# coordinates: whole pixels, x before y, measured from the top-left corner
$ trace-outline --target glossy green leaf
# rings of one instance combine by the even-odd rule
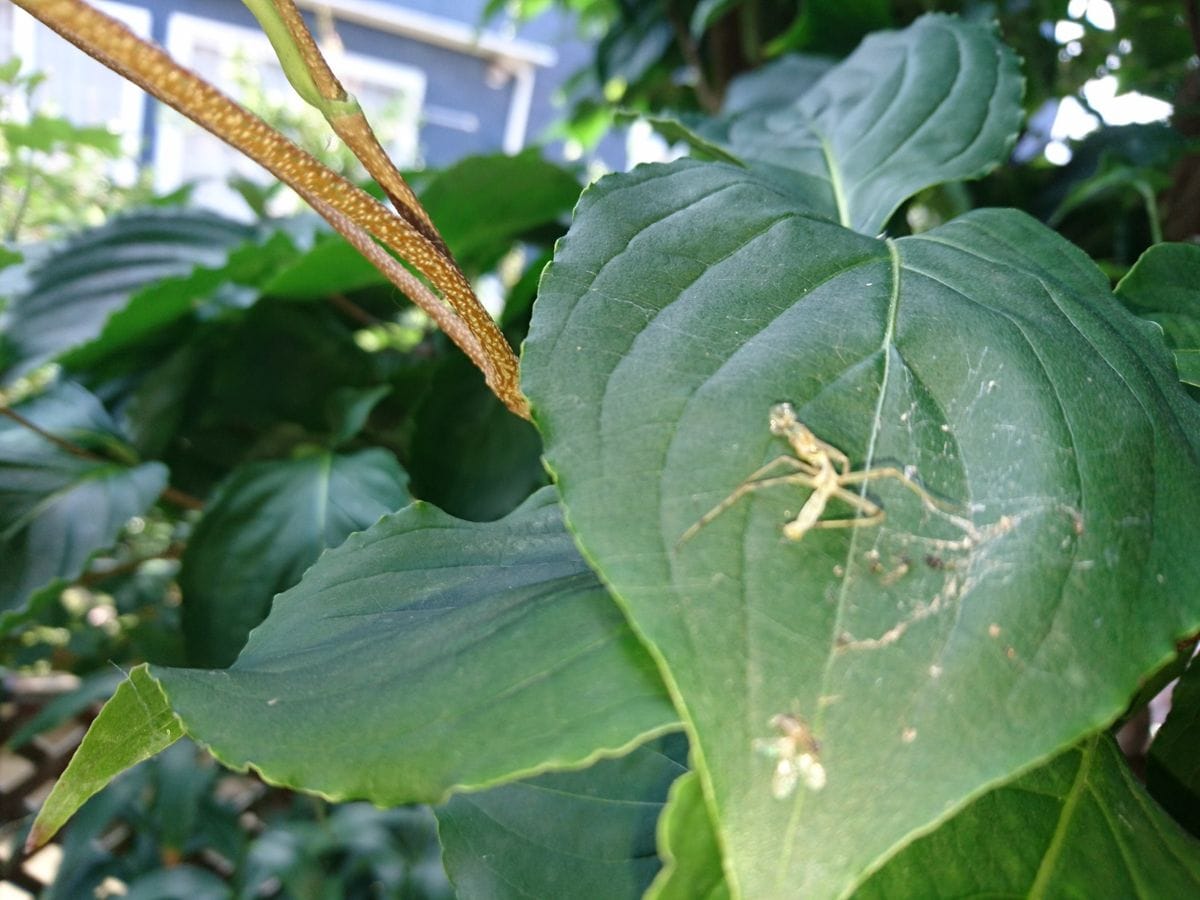
[[[252,628],[267,616],[273,596],[293,586],[324,549],[337,546],[351,533],[365,529],[408,503],[407,475],[387,450],[371,449],[348,455],[321,452],[297,459],[252,463],[235,470],[209,501],[184,554],[180,580],[183,596],[183,625],[190,663],[207,668],[222,668],[233,662]]]
[[[118,218],[103,226],[81,234],[42,261],[33,273],[26,291],[13,299],[7,333],[26,369],[99,337],[111,315],[125,308],[134,297],[145,293],[150,309],[161,303],[188,309],[195,296],[189,277],[197,268],[212,269],[222,266],[233,248],[251,239],[253,229],[204,211],[146,210]]]
[[[854,895],[856,899],[911,897],[1186,897],[1200,894],[1200,842],[1185,834],[1146,793],[1130,772],[1113,739],[1099,734],[1015,781],[984,795],[932,834],[919,839],[880,870]]]
[[[1194,660],[1177,683],[1172,695],[1170,712],[1155,736],[1147,760],[1146,782],[1154,797],[1196,836],[1200,838],[1200,665]]]
[[[727,118],[762,108],[777,108],[790,105],[830,70],[838,61],[829,57],[806,54],[788,54],[769,64],[743,74],[732,80],[727,89],[722,108],[722,112]]]
[[[551,490],[546,488],[501,522],[464,523],[419,501],[323,555],[296,587],[276,597],[270,616],[252,634],[237,662],[227,670],[152,668],[189,735],[202,742],[227,766],[257,769],[266,780],[336,799],[366,798],[381,806],[445,800],[456,790],[481,789],[554,769],[582,766],[678,728],[678,720],[653,663],[605,591],[573,546]],[[92,778],[93,761],[77,759],[79,778]]]
[[[470,157],[434,175],[420,192],[421,200],[459,263],[468,271],[486,271],[495,265],[516,240],[540,229],[551,228],[556,236],[565,224],[581,190],[578,178],[543,158],[537,150],[532,149],[513,156],[503,155]]]
[[[93,553],[112,545],[125,522],[149,508],[166,486],[167,469],[159,463],[138,464],[118,459],[129,452],[107,412],[93,395],[69,382],[17,408],[17,414],[45,433],[41,434],[8,417],[0,416],[0,620],[23,609],[35,594],[78,576]],[[76,444],[78,449],[75,453],[54,442],[48,435]]]
[[[123,771],[165,749],[184,735],[182,725],[171,709],[158,681],[142,665],[133,669],[95,719],[76,753],[39,812],[27,841],[29,847],[39,846],[49,840],[84,803]]]
[[[1200,350],[1200,246],[1180,243],[1163,243],[1149,247],[1118,285],[1116,292],[1126,306],[1139,315],[1156,322],[1162,327],[1169,346],[1175,349],[1194,352]]]
[[[317,238],[314,246],[300,256],[283,266],[262,284],[263,294],[298,300],[318,300],[339,293],[347,293],[388,283],[383,275],[339,235],[329,234]]]
[[[415,494],[453,515],[474,521],[494,520],[512,511],[547,480],[541,461],[541,442],[537,431],[527,422],[512,415],[486,386],[480,372],[462,355],[447,358],[435,372],[428,392],[414,415],[414,433],[409,460]]]
[[[1160,338],[1113,299],[1104,276],[1083,254],[1020,212],[978,211],[918,237],[877,241],[797,209],[791,196],[743,169],[682,161],[604,179],[586,193],[543,281],[523,361],[524,382],[570,522],[584,552],[665,666],[700,760],[734,892],[751,897],[839,895],[901,844],[983,791],[1117,717],[1141,678],[1174,655],[1174,640],[1200,626],[1200,571],[1190,562],[1200,527],[1200,411],[1179,386]],[[817,436],[844,452],[855,469],[911,466],[948,511],[932,512],[895,478],[855,484],[886,511],[883,525],[814,530],[793,541],[781,533],[810,491],[799,482],[757,491],[726,508],[687,541],[693,525],[789,445],[768,431],[768,410],[787,400]],[[773,718],[807,719],[825,782],[773,796],[774,761],[757,748],[780,746]],[[850,517],[854,507],[832,499],[826,518]]]
[[[1182,382],[1193,386],[1200,387],[1200,349],[1192,350],[1177,350],[1173,352],[1177,371]]]
[[[594,900],[640,898],[660,866],[655,847],[656,823],[672,782],[686,771],[686,740],[679,733],[667,735],[615,759],[601,759],[582,771],[547,774],[478,793],[458,794],[437,811],[445,868],[461,898],[585,897]]]
[[[730,895],[721,865],[721,852],[703,796],[700,779],[695,772],[688,772],[673,783],[666,806],[659,820],[658,837],[659,856],[663,859],[663,867],[646,895],[646,900],[722,900]]]
[[[734,119],[724,136],[730,150],[739,158],[787,173],[786,180],[806,206],[865,234],[876,235],[903,200],[932,185],[982,176],[1005,160],[1020,128],[1022,82],[1015,54],[998,42],[991,28],[940,15],[928,15],[902,31],[873,34],[788,108],[762,107]]]

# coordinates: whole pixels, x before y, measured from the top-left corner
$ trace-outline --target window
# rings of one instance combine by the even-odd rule
[[[319,122],[320,116],[292,93],[267,39],[259,31],[218,23],[184,14],[175,14],[169,19],[167,50],[175,59],[262,114],[264,105],[273,110],[268,118],[286,118],[291,125]],[[267,183],[271,176],[231,148],[172,111],[164,110],[156,156],[156,185],[161,190],[170,190],[187,181],[199,181],[194,197],[197,202],[236,215],[245,215],[245,205],[225,183],[232,174]],[[412,165],[417,159],[418,123],[426,82],[420,71],[352,54],[331,54],[331,64],[348,91],[355,96],[397,165]],[[272,210],[282,214],[295,206],[294,196],[277,203]],[[317,134],[327,134],[325,125],[311,125]]]
[[[0,10],[0,54],[6,57],[13,54],[21,57],[27,69],[43,72],[48,76],[35,95],[35,103],[46,111],[61,115],[78,124],[105,126],[122,135],[126,157],[110,175],[121,183],[130,184],[136,176],[136,161],[141,143],[145,98],[140,90],[51,31],[22,10],[5,3]],[[119,20],[140,36],[147,37],[151,29],[151,13],[145,9],[102,0],[96,6]]]

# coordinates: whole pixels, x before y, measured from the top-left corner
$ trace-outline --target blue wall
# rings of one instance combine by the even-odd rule
[[[474,134],[433,122],[423,123],[420,136],[421,152],[427,164],[440,167],[469,154],[501,151],[513,87],[511,82],[493,88],[486,81],[488,63],[479,57],[341,21],[336,23],[347,51],[421,69],[426,75],[425,105],[466,113],[478,119],[479,127]],[[554,67],[537,67],[533,100],[525,143],[537,143],[561,113],[551,102],[562,81],[588,62],[591,50],[576,38],[573,23],[562,15],[551,13],[519,26],[518,37],[553,48],[559,57]],[[258,27],[240,0],[123,0],[150,9],[154,16],[154,39],[162,44],[166,38],[169,14],[180,12],[247,27]],[[440,3],[432,0],[380,0],[389,4],[465,24],[473,28],[481,25],[485,0],[455,0]],[[501,31],[508,24],[499,18],[488,25],[488,31]],[[147,116],[148,144],[153,140],[153,116]]]

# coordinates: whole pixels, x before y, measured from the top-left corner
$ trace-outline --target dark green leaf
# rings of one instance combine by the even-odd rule
[[[728,147],[738,157],[784,171],[803,204],[865,234],[875,235],[905,198],[938,183],[980,177],[1006,159],[1020,128],[1022,80],[1015,55],[997,41],[992,29],[936,14],[923,17],[903,31],[873,34],[788,108],[760,108],[735,119],[727,128]]]
[[[338,798],[366,798],[383,805],[444,800],[454,788],[480,788],[554,767],[578,765],[672,727],[675,717],[653,665],[573,546],[548,489],[502,521],[482,525],[460,522],[420,502],[327,552],[294,589],[278,597],[267,620],[255,630],[237,662],[227,671],[154,669],[189,731],[229,766],[253,765],[271,780]]]
[[[212,497],[184,553],[180,582],[183,593],[183,623],[190,661],[205,668],[222,668],[233,662],[252,628],[267,616],[273,596],[293,586],[326,548],[338,546],[350,533],[364,529],[408,503],[407,476],[389,452],[371,448],[352,455],[323,452],[297,459],[254,463],[236,469]]]
[[[549,774],[486,791],[457,795],[437,810],[444,864],[460,898],[585,897],[594,900],[635,898],[641,896],[660,866],[655,849],[655,826],[672,782],[685,772],[686,741],[681,734],[669,734],[615,759],[601,759],[582,771]]]
[[[1132,776],[1113,739],[1099,734],[1010,784],[984,795],[932,834],[917,840],[881,869],[855,895],[856,899],[908,897],[1188,897],[1200,893],[1200,844],[1179,829]]]
[[[659,856],[663,859],[663,867],[646,896],[646,900],[704,900],[708,898],[727,898],[729,893],[721,865],[721,852],[703,796],[700,780],[695,772],[688,772],[674,783],[659,822],[658,837]]]
[[[725,116],[733,116],[764,108],[778,108],[790,105],[817,82],[836,64],[836,60],[823,56],[790,54],[760,68],[744,74],[730,82],[724,100],[722,111]]]
[[[421,200],[459,263],[469,272],[481,272],[492,268],[515,241],[525,235],[550,226],[564,225],[581,189],[578,179],[571,173],[542,158],[537,150],[531,149],[514,156],[500,155],[470,157],[449,168],[435,174],[421,191]]]
[[[1156,735],[1147,760],[1147,784],[1153,796],[1196,836],[1200,837],[1200,665],[1194,660],[1174,688],[1170,713]]]
[[[541,444],[538,433],[529,423],[512,415],[486,386],[478,370],[464,357],[457,355],[444,360],[414,417],[415,429],[409,462],[415,494],[453,515],[474,521],[495,520],[511,511],[547,480],[540,456]]]
[[[27,291],[13,299],[8,335],[20,353],[26,369],[97,337],[112,314],[124,308],[134,296],[145,294],[150,305],[160,302],[186,306],[196,295],[187,276],[198,268],[221,267],[232,248],[252,238],[252,229],[206,212],[148,210],[126,216],[80,235],[50,256],[33,272]],[[175,279],[162,286],[154,288],[166,279]]]
[[[475,524],[456,520],[420,502],[327,552],[296,587],[276,598],[270,617],[253,632],[238,661],[226,671],[154,668],[150,683],[161,684],[189,734],[208,745],[217,758],[236,769],[253,765],[267,780],[338,799],[367,798],[380,805],[446,800],[453,791],[483,788],[556,769],[578,767],[679,727],[656,668],[572,543],[548,488],[499,523]],[[81,799],[82,789],[116,774],[91,744],[81,749],[56,792]],[[127,739],[127,754],[148,752],[135,733]],[[56,826],[75,809],[63,800],[55,809]]]
[[[18,408],[16,413],[47,434],[40,434],[13,419],[0,416],[0,614],[0,618],[24,608],[37,591],[78,576],[92,554],[113,544],[123,524],[151,506],[166,485],[167,469],[159,463],[131,465],[113,460],[112,454],[128,453],[114,423],[95,397],[74,384],[65,384]],[[81,445],[84,453],[68,451],[45,435]]]
[[[1174,640],[1200,626],[1200,571],[1191,561],[1200,532],[1200,410],[1182,391],[1161,343],[1112,298],[1106,279],[1081,252],[1016,211],[978,211],[918,237],[877,241],[796,209],[791,198],[742,169],[682,161],[604,179],[586,193],[543,281],[523,360],[524,382],[569,519],[584,552],[668,669],[700,759],[734,891],[753,897],[842,894],[879,859],[983,790],[1116,718],[1141,679],[1174,655]],[[768,431],[768,411],[787,400],[816,435],[847,454],[854,469],[913,466],[927,486],[969,522],[930,511],[895,478],[850,485],[883,505],[883,525],[816,530],[789,542],[780,531],[809,493],[799,479],[739,500],[685,541],[682,536],[788,444]],[[823,789],[800,787],[784,801],[772,796],[773,762],[754,748],[783,737],[770,723],[781,714],[807,719],[827,778]],[[825,518],[851,517],[855,507],[833,500]]]
[[[1150,247],[1118,285],[1116,292],[1128,308],[1140,316],[1157,322],[1162,328],[1170,348],[1187,351],[1200,351],[1200,246],[1180,243],[1162,243]]]

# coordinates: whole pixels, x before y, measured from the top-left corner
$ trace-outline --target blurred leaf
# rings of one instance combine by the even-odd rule
[[[548,479],[541,461],[541,440],[536,430],[527,422],[512,415],[486,386],[480,372],[465,358],[457,355],[446,358],[440,365],[420,406],[414,413],[414,431],[409,461],[414,493],[452,515],[473,521],[491,521],[512,511]]]
[[[388,451],[376,448],[349,455],[323,452],[297,459],[254,463],[235,469],[209,501],[184,553],[180,582],[183,593],[183,624],[190,662],[203,668],[223,668],[234,661],[251,629],[267,617],[273,596],[293,586],[324,549],[338,546],[349,534],[365,529],[410,502],[406,486],[408,477]]]
[[[920,838],[893,858],[853,895],[857,899],[941,896],[1011,897],[1188,897],[1200,893],[1200,843],[1187,835],[1158,807],[1132,775],[1112,738],[1103,733],[1089,739],[1015,781],[985,794],[933,833]]]
[[[335,447],[340,446],[356,437],[361,432],[375,407],[392,392],[392,385],[379,385],[368,388],[345,388],[335,391],[330,397],[327,406],[327,412],[332,432],[332,442]]]
[[[1200,837],[1200,665],[1194,659],[1174,689],[1169,714],[1154,738],[1147,761],[1146,782],[1151,794],[1186,828],[1196,837]]]
[[[737,157],[690,128],[680,119],[665,115],[643,115],[633,111],[621,110],[616,113],[614,119],[617,124],[627,124],[640,119],[645,121],[664,139],[672,144],[681,142],[688,145],[692,157],[698,159],[725,162],[737,165],[744,165]]]
[[[580,897],[619,900],[641,896],[660,866],[655,849],[655,828],[670,785],[685,771],[686,739],[678,733],[659,738],[615,759],[601,759],[581,771],[548,774],[478,793],[459,794],[436,810],[447,872],[459,894],[466,898]]]
[[[658,827],[658,849],[664,866],[646,895],[646,900],[702,900],[706,898],[729,898],[729,892],[721,864],[721,852],[703,796],[700,781],[695,772],[688,772],[674,782]]]
[[[127,305],[114,312],[105,322],[102,330],[96,338],[70,350],[60,358],[67,369],[96,371],[103,365],[110,374],[140,369],[137,351],[151,341],[160,340],[169,326],[190,317],[201,320],[250,306],[262,296],[258,285],[269,279],[274,271],[294,259],[300,252],[291,234],[278,230],[232,249],[222,263],[208,268],[197,268],[187,276],[166,279],[132,295]]]
[[[98,337],[112,314],[126,307],[135,296],[144,296],[144,304],[189,308],[196,295],[194,278],[198,277],[211,289],[221,277],[192,275],[198,269],[220,269],[232,249],[252,238],[252,229],[207,212],[148,210],[126,216],[77,236],[41,262],[31,274],[27,292],[13,298],[7,334],[21,355],[23,371]],[[84,356],[76,364],[85,366],[90,361]]]
[[[42,733],[53,729],[88,710],[92,705],[108,699],[113,693],[125,676],[119,671],[104,670],[83,678],[76,689],[53,698],[43,706],[10,737],[4,745],[10,750],[17,750]]]
[[[792,24],[785,33],[768,44],[765,49],[768,56],[773,56],[792,51],[816,49],[824,53],[842,54],[850,51],[869,33],[891,27],[893,23],[890,0],[858,0],[848,3],[843,0],[805,0]]]
[[[264,295],[300,300],[314,300],[384,284],[387,280],[365,258],[339,235],[331,233],[318,237],[313,247],[281,268],[264,282],[261,289]]]
[[[542,158],[538,150],[531,149],[514,156],[500,155],[470,157],[433,175],[421,192],[421,200],[459,263],[469,274],[490,270],[517,240],[529,234],[552,226],[555,230],[554,237],[563,230],[581,190],[577,176]]]
[[[133,881],[123,895],[124,900],[228,900],[232,895],[232,891],[220,877],[210,871],[191,865],[184,864],[145,874]]]
[[[48,597],[44,589],[77,577],[92,554],[113,544],[126,521],[150,508],[167,483],[167,469],[159,463],[129,464],[115,461],[106,454],[129,452],[111,419],[95,397],[74,384],[63,384],[34,400],[17,407],[18,414],[52,436],[81,445],[89,455],[73,453],[16,421],[0,415],[0,622],[23,608],[36,592]]]

